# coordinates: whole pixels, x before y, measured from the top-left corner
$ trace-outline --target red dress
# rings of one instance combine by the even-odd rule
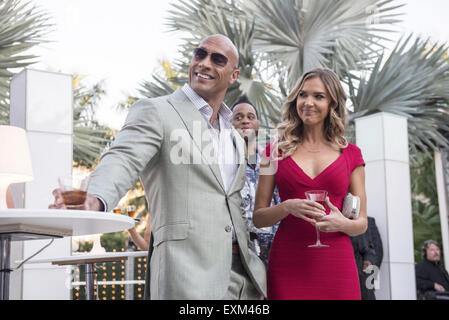
[[[330,246],[325,248],[308,248],[309,244],[314,244],[316,240],[316,230],[314,226],[304,220],[289,214],[280,224],[272,244],[267,268],[268,299],[283,300],[361,300],[360,289],[357,269],[352,246],[349,236],[340,232],[329,233],[320,232],[321,242]],[[312,179],[299,167],[291,157],[278,161],[278,169],[275,176],[278,189],[282,201],[298,198],[305,199],[305,191],[312,190],[327,190],[331,202],[341,210],[344,197],[347,193],[350,183],[350,175],[355,168],[364,164],[360,149],[352,144],[343,150],[339,157],[316,177]],[[270,144],[265,151],[269,152]]]

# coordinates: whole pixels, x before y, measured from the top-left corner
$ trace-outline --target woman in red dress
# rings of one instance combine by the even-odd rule
[[[277,127],[278,138],[274,143],[268,146],[266,151],[267,161],[262,165],[255,202],[254,223],[257,228],[271,226],[281,221],[270,251],[267,274],[268,299],[347,300],[360,299],[360,289],[357,270],[350,237],[365,233],[367,226],[364,161],[359,148],[352,144],[348,144],[344,136],[346,116],[346,95],[336,74],[329,69],[315,69],[303,75],[292,91],[282,109],[282,123]],[[347,219],[341,212],[344,197],[349,192],[360,197],[361,201],[359,218],[353,220]],[[327,190],[326,206],[306,199],[305,192],[312,190]],[[277,185],[282,203],[274,207],[269,207],[275,185]],[[312,248],[308,246],[316,242],[316,226],[320,230],[321,242],[329,247]]]

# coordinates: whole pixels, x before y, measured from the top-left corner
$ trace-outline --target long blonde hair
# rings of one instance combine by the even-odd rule
[[[277,127],[277,133],[278,137],[275,144],[280,151],[282,158],[286,158],[294,153],[299,143],[303,142],[303,135],[304,125],[297,112],[297,98],[304,85],[305,81],[314,78],[319,78],[323,83],[330,97],[329,112],[324,123],[324,134],[327,141],[336,146],[342,149],[348,147],[348,142],[344,136],[347,117],[346,103],[347,97],[338,77],[332,70],[317,68],[306,73],[298,80],[283,106],[281,110],[282,114],[282,121]]]

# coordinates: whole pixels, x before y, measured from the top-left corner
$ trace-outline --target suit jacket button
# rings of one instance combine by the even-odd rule
[[[225,231],[227,232],[231,232],[232,230],[231,225],[230,227],[229,225],[225,227]]]

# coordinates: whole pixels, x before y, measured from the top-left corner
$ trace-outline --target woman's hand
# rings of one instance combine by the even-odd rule
[[[326,203],[330,210],[330,213],[317,221],[316,225],[320,231],[327,232],[342,232],[349,219],[343,216],[343,215],[337,207],[336,207],[330,202],[329,197],[326,197]]]
[[[325,216],[325,211],[323,206],[315,201],[303,199],[291,199],[287,200],[283,203],[285,211],[297,217],[309,222],[315,226],[316,221],[315,219],[319,220]]]

